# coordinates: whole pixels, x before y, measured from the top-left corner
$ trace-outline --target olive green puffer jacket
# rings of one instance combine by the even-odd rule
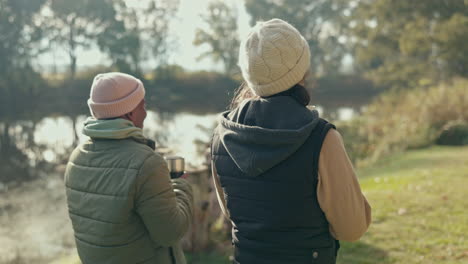
[[[71,155],[65,173],[65,181],[69,213],[74,231],[78,253],[83,264],[131,264],[135,263],[168,264],[186,264],[184,255],[179,244],[180,240],[188,229],[192,214],[192,189],[185,179],[171,180],[165,160],[149,147],[139,128],[134,127],[132,123],[124,119],[104,120],[87,119],[83,133],[92,138],[75,149]]]

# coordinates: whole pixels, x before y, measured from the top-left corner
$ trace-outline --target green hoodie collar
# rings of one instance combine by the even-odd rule
[[[147,139],[143,136],[142,129],[134,126],[134,125],[131,121],[120,118],[115,119],[103,120],[98,120],[94,118],[90,117],[85,122],[83,130],[83,134],[90,137],[94,139],[124,139],[131,138],[140,142],[146,143]]]

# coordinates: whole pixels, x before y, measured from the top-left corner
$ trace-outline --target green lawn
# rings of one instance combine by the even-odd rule
[[[206,253],[198,254],[194,254],[186,253],[187,261],[188,264],[231,264],[232,262],[231,260],[230,262],[228,257],[212,252],[214,253],[204,254]]]
[[[373,222],[369,230],[358,243],[342,243],[338,264],[393,263],[468,263],[468,147],[433,147],[428,149],[407,152],[381,161],[373,167],[360,171],[360,180],[363,190],[372,206]]]

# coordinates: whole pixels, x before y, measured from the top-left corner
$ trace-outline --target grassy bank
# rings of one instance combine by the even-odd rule
[[[359,171],[361,185],[373,209],[373,222],[369,230],[359,242],[351,243],[342,243],[338,264],[370,264],[380,263],[384,264],[443,263],[468,263],[468,242],[466,234],[468,234],[468,194],[466,190],[468,185],[468,147],[432,147],[426,149],[411,151],[395,155],[379,162],[373,166]],[[225,257],[214,254],[189,256],[189,264],[219,264],[230,263]]]
[[[466,190],[468,183],[468,147],[432,147],[424,150],[411,151],[382,160],[375,165],[360,172],[362,187],[373,208],[373,223],[367,234],[358,243],[343,243],[343,247],[340,253],[339,264],[390,263],[468,263],[468,241],[466,237],[468,230],[468,194]]]

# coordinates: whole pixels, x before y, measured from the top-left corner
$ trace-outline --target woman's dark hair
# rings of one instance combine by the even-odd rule
[[[257,98],[269,98],[279,96],[290,96],[294,98],[297,102],[305,106],[309,105],[310,97],[309,93],[305,87],[299,84],[294,85],[294,86],[287,90],[267,97],[261,97],[254,94],[245,82],[243,82],[236,91],[232,101],[231,100],[230,108],[231,110],[237,107],[245,100]]]

